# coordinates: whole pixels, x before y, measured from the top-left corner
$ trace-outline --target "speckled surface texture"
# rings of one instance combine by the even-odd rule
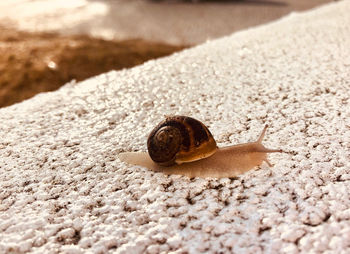
[[[230,251],[238,253],[316,253],[324,251],[331,253],[349,253],[350,249],[350,109],[349,105],[350,69],[350,1],[342,1],[302,14],[294,14],[277,22],[235,34],[132,69],[108,73],[78,84],[72,83],[55,92],[43,94],[22,103],[0,110],[0,252],[75,253],[203,253],[226,253]],[[248,172],[236,178],[205,179],[168,176],[121,163],[117,158],[118,152],[145,150],[147,134],[166,114],[182,114],[194,116],[206,123],[220,145],[254,141],[265,123],[270,125],[264,144],[294,152],[291,154],[275,154],[268,156],[275,165],[272,169],[264,164],[261,169]]]

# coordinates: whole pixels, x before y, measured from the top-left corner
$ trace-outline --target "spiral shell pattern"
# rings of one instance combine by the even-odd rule
[[[215,152],[217,148],[216,143],[212,135],[206,126],[199,121],[193,118],[184,116],[171,116],[173,117],[168,117],[154,128],[150,134],[147,142],[148,152],[153,161],[164,166],[170,166],[170,165],[193,161],[210,156]]]

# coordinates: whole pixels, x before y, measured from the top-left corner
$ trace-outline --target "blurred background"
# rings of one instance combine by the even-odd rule
[[[52,91],[72,80],[79,81],[108,71],[129,68],[155,58],[165,56],[177,51],[241,30],[269,22],[291,13],[307,10],[332,1],[328,0],[194,0],[74,0],[67,1],[56,0],[0,0],[0,107],[7,106],[31,97],[39,92]]]

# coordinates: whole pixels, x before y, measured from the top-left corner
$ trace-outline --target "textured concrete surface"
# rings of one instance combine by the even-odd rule
[[[202,0],[195,3],[179,0],[163,0],[159,1],[145,0],[103,0],[72,0],[68,1],[54,0],[1,0],[0,5],[0,23],[10,24],[17,28],[29,31],[51,31],[72,34],[86,34],[107,39],[126,39],[135,38],[184,45],[202,43],[207,40],[216,38],[233,33],[235,31],[258,25],[277,19],[294,11],[302,11],[333,1],[331,0],[218,0]]]
[[[80,253],[169,253],[225,253],[229,251],[240,253],[319,253],[348,253],[350,238],[350,109],[349,105],[350,67],[350,1],[342,1],[302,14],[294,14],[274,23],[234,34],[128,70],[108,73],[77,84],[73,82],[54,92],[39,95],[30,100],[0,110],[0,253],[49,252]],[[294,155],[274,154],[269,157],[274,166],[248,172],[236,178],[206,179],[171,176],[151,172],[144,168],[128,166],[116,159],[119,152],[145,150],[147,133],[167,114],[185,114],[198,118],[207,124],[220,145],[254,140],[265,123],[270,125],[264,144],[268,146],[294,151]]]

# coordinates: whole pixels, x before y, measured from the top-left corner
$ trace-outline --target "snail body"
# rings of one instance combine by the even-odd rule
[[[123,161],[132,164],[146,167],[157,172],[162,172],[166,174],[179,174],[191,177],[233,177],[261,165],[264,161],[270,166],[272,166],[267,157],[268,153],[282,152],[282,149],[270,149],[263,146],[262,141],[264,137],[268,126],[266,124],[257,141],[253,142],[218,148],[215,140],[207,127],[202,123],[196,119],[184,116],[173,116],[167,118],[156,126],[151,132],[147,141],[148,153],[142,152],[134,152],[120,153],[119,158]]]

